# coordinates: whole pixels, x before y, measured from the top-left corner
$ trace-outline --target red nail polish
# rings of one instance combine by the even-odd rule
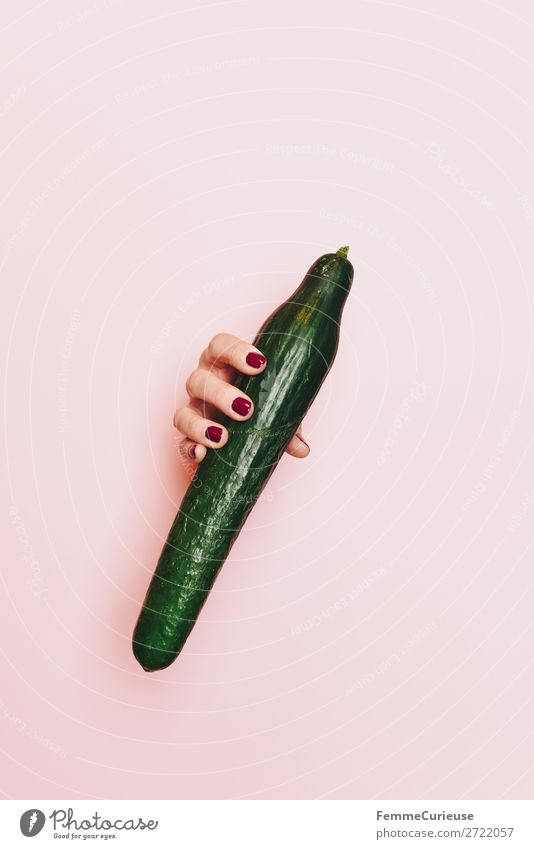
[[[266,359],[263,355],[256,352],[251,352],[247,355],[246,360],[247,364],[254,368],[260,368],[266,363]]]
[[[252,405],[250,401],[243,397],[238,397],[234,399],[232,405],[232,409],[237,413],[242,416],[246,416],[250,411]]]
[[[189,448],[188,452],[188,456],[192,459],[194,460],[196,456],[196,445],[191,445]]]
[[[215,426],[209,426],[205,432],[206,437],[212,442],[219,443],[221,439],[223,433],[222,428]]]

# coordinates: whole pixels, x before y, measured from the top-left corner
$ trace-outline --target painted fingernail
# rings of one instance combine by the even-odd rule
[[[243,397],[238,397],[234,399],[232,405],[232,409],[237,413],[242,416],[246,416],[250,411],[252,405],[250,401]]]
[[[222,428],[214,426],[209,426],[205,432],[206,437],[212,442],[219,443],[221,439],[222,435]]]
[[[196,457],[196,445],[191,445],[188,450],[188,455],[193,461]]]
[[[254,368],[258,369],[262,367],[265,363],[266,359],[263,355],[256,352],[249,352],[246,358],[247,364]]]

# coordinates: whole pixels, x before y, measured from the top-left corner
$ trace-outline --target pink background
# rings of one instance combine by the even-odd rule
[[[150,3],[133,0],[22,1],[5,7],[0,40],[2,350],[5,357],[5,435],[1,730],[3,796],[33,798],[529,798],[534,791],[532,530],[534,513],[532,430],[532,307],[528,285],[533,276],[532,53],[534,14],[529,3],[451,2],[286,2]],[[129,642],[139,606],[188,478],[178,459],[172,417],[201,348],[221,329],[251,339],[265,315],[291,292],[315,257],[349,243],[357,277],[345,314],[338,360],[304,426],[312,451],[307,462],[284,458],[236,544],[181,658],[166,671],[148,676],[134,661]]]

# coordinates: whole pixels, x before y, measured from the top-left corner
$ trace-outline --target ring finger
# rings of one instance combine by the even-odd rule
[[[181,431],[184,436],[192,442],[212,448],[220,448],[224,446],[228,439],[228,432],[222,425],[216,422],[205,418],[196,410],[190,406],[186,406],[177,411],[174,418],[174,424],[177,429]]]

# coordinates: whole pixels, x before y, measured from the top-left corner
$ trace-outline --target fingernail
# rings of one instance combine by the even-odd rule
[[[309,445],[299,433],[296,433],[295,435],[308,449],[308,451],[310,451],[310,447]]]
[[[266,359],[263,355],[256,352],[251,352],[247,355],[246,360],[247,364],[254,368],[258,369],[262,367],[265,363]]]
[[[222,435],[222,428],[214,426],[209,426],[205,432],[206,437],[212,442],[219,443],[221,439]]]
[[[193,461],[196,457],[196,445],[191,445],[188,450],[188,455]]]
[[[252,405],[250,401],[243,397],[238,397],[234,399],[232,405],[232,409],[237,413],[242,416],[246,416],[250,411]]]

